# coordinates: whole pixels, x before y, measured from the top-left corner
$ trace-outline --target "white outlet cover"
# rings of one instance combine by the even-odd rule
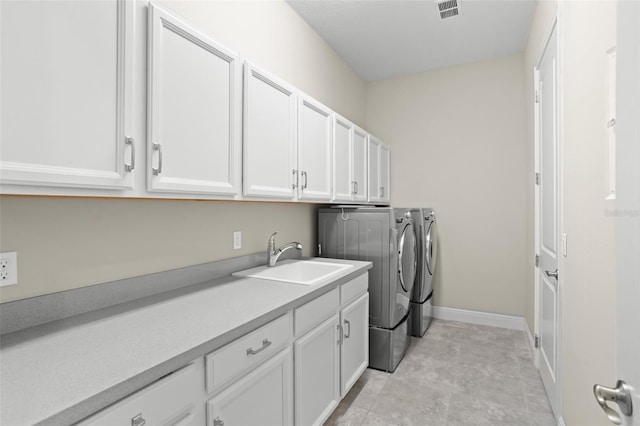
[[[0,253],[0,258],[2,261],[0,263],[4,264],[6,260],[6,265],[3,269],[2,273],[0,275],[4,278],[0,278],[0,286],[5,286],[14,285],[18,283],[17,276],[17,252],[6,252],[4,253]]]
[[[241,231],[234,231],[233,234],[233,249],[235,250],[240,249],[242,244],[241,241]]]

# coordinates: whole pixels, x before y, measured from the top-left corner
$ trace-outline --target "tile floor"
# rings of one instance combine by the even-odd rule
[[[473,425],[554,426],[555,422],[538,372],[533,365],[532,358],[524,332],[450,321],[435,320],[423,338],[414,338],[406,355],[393,375],[368,368],[324,425],[425,425],[469,426]]]

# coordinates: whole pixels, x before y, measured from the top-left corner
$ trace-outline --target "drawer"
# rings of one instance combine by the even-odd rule
[[[291,314],[287,314],[259,328],[206,356],[206,384],[207,392],[211,393],[226,385],[237,377],[255,367],[270,357],[283,347],[290,343],[291,331]]]
[[[146,424],[183,425],[197,424],[202,422],[204,411],[200,406],[196,407],[195,402],[202,396],[202,357],[198,369],[195,363],[189,365],[163,378],[79,423],[84,426],[105,425],[131,425],[146,422]]]
[[[368,273],[364,274],[359,276],[348,282],[341,285],[340,290],[341,293],[340,298],[342,307],[362,294],[368,291]]]
[[[294,320],[295,336],[298,337],[310,330],[317,325],[337,312],[339,308],[339,291],[337,288],[319,297],[295,310],[294,315]]]

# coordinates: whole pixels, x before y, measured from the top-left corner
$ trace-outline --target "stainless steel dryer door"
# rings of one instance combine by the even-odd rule
[[[398,261],[398,274],[401,288],[407,293],[410,294],[413,288],[415,280],[417,265],[417,250],[415,230],[411,221],[405,221],[402,230],[400,234],[398,246],[399,250]]]
[[[437,227],[434,216],[433,219],[425,223],[426,235],[425,242],[425,254],[424,258],[429,275],[433,276],[435,271],[437,252]]]

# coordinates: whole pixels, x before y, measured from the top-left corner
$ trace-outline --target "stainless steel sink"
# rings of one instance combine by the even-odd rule
[[[248,277],[306,285],[313,285],[341,272],[353,267],[353,265],[314,261],[312,260],[291,260],[280,263],[273,267],[263,266],[233,273],[234,276]]]

